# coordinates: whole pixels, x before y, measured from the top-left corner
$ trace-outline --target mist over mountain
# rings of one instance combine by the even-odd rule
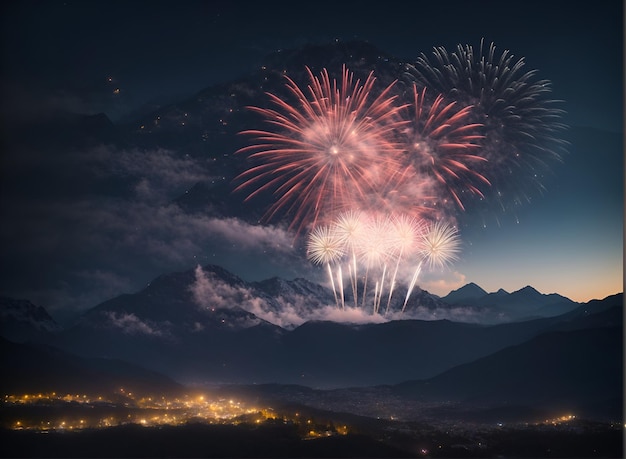
[[[621,297],[609,298],[612,306],[582,305],[568,314],[489,325],[479,323],[474,316],[471,322],[436,318],[455,309],[424,291],[418,292],[403,314],[397,308],[386,316],[350,306],[348,296],[345,308],[338,307],[329,289],[303,279],[287,280],[275,278],[260,282],[247,282],[219,266],[207,265],[190,270],[161,275],[137,293],[120,295],[89,310],[71,325],[49,336],[38,336],[37,340],[84,357],[124,360],[164,374],[180,382],[197,384],[264,383],[304,384],[313,387],[363,386],[426,378],[525,341],[557,327],[570,330],[607,325],[620,319],[614,314]],[[530,296],[541,303],[544,297],[537,293]]]

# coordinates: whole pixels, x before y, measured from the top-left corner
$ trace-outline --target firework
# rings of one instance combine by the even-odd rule
[[[359,239],[363,237],[365,229],[362,213],[352,210],[341,214],[333,223],[333,231],[346,248],[350,257],[348,268],[352,290],[355,309],[358,305],[358,285],[357,262],[356,249]]]
[[[421,239],[418,250],[420,259],[418,263],[408,287],[405,299],[401,311],[404,312],[411,294],[416,284],[424,264],[432,268],[437,267],[442,268],[447,264],[457,259],[460,243],[458,235],[458,230],[453,226],[441,221],[436,221],[421,233],[420,239]]]
[[[424,229],[425,223],[423,220],[419,220],[407,214],[401,214],[399,215],[392,215],[391,220],[391,226],[389,236],[389,242],[393,250],[398,253],[400,257],[411,252],[419,242],[419,239]]]
[[[411,280],[409,284],[403,305],[401,311],[404,312],[409,299],[413,289],[416,283],[420,273],[421,272],[422,262],[419,262],[415,270]]]
[[[430,104],[426,100],[426,87],[420,91],[414,83],[413,88],[413,103],[410,107],[412,122],[404,128],[407,148],[407,159],[418,175],[425,174],[434,178],[436,184],[450,194],[460,209],[465,210],[460,195],[466,191],[479,196],[484,196],[475,183],[490,186],[490,181],[475,170],[475,166],[487,161],[484,157],[478,154],[481,149],[480,142],[485,138],[480,132],[482,124],[470,122],[472,106],[461,107],[456,101],[446,102],[440,93]],[[439,192],[434,195],[439,197],[443,194]]]
[[[382,268],[390,259],[393,252],[393,220],[389,215],[383,214],[376,214],[368,218],[365,222],[364,234],[356,241],[357,249],[357,253],[360,259],[366,266],[374,268]]]
[[[307,256],[314,264],[325,264],[327,268],[336,304],[339,305],[339,298],[336,289],[331,265],[339,261],[344,253],[344,246],[342,242],[330,228],[326,226],[316,228],[310,233],[307,246]]]
[[[390,281],[389,291],[385,313],[389,311],[392,297],[396,284],[396,280],[399,268],[404,256],[410,255],[419,248],[424,228],[424,223],[408,215],[402,214],[394,218],[393,223],[393,232],[391,238],[392,245],[397,252],[396,263],[394,271]]]
[[[344,255],[344,242],[327,226],[321,226],[314,229],[309,235],[307,247],[307,257],[315,264],[329,264],[337,262]]]
[[[393,228],[391,218],[387,215],[376,215],[367,219],[365,226],[365,235],[357,241],[357,252],[359,259],[365,266],[365,271],[364,284],[362,298],[362,306],[364,306],[366,300],[368,281],[370,271],[376,272],[382,269],[381,279],[378,286],[382,289],[382,281],[384,280],[387,264],[391,259],[393,252],[391,233]],[[377,296],[375,293],[374,302],[374,313],[377,309]]]
[[[458,235],[458,230],[453,226],[441,221],[437,221],[428,228],[423,235],[420,253],[427,265],[432,268],[438,267],[441,268],[447,264],[457,259],[457,255],[460,249],[460,241]]]
[[[539,167],[560,156],[564,144],[555,135],[565,127],[558,121],[562,113],[549,98],[550,82],[535,79],[536,71],[523,72],[524,59],[514,60],[507,50],[497,57],[493,44],[485,51],[482,42],[479,50],[460,45],[450,55],[443,47],[435,48],[432,60],[422,54],[407,74],[410,78],[410,103],[402,104],[393,93],[395,82],[380,91],[374,89],[375,78],[371,72],[362,83],[343,65],[339,80],[333,79],[325,68],[318,77],[306,66],[309,82],[303,88],[286,75],[286,99],[267,92],[272,108],[248,107],[268,124],[267,130],[248,130],[241,133],[254,137],[254,143],[237,151],[247,154],[252,166],[237,176],[237,190],[251,189],[246,200],[269,193],[275,197],[263,219],[289,218],[289,229],[298,234],[308,230],[307,256],[311,262],[326,266],[337,306],[345,309],[344,274],[349,277],[355,307],[365,307],[369,280],[373,285],[373,313],[379,313],[384,296],[388,313],[399,275],[409,263],[414,267],[402,308],[403,312],[423,269],[442,268],[457,259],[461,244],[451,211],[465,211],[469,196],[484,199],[488,188],[500,199],[506,186],[521,178],[520,189],[540,181]]]
[[[355,307],[358,307],[357,297],[359,299],[357,269],[364,269],[363,288],[361,295],[361,308],[365,308],[369,277],[373,277],[374,286],[372,308],[374,314],[380,313],[383,295],[387,294],[384,315],[389,312],[392,296],[396,285],[398,272],[402,264],[418,262],[408,287],[402,310],[404,310],[423,267],[440,268],[455,260],[459,251],[459,241],[457,228],[443,221],[428,222],[416,219],[408,215],[371,214],[359,212],[348,212],[341,215],[330,225],[316,227],[309,234],[307,249],[307,256],[313,263],[326,265],[338,308],[345,308],[345,301],[342,263],[347,261]]]
[[[514,202],[529,199],[525,191],[531,183],[535,188],[542,189],[541,178],[551,162],[561,160],[566,151],[566,143],[557,135],[567,127],[560,121],[564,111],[556,106],[561,102],[550,98],[551,81],[537,79],[537,70],[524,71],[524,58],[516,59],[507,49],[498,56],[494,43],[486,49],[482,40],[476,53],[471,45],[458,45],[455,52],[448,53],[444,47],[434,47],[432,59],[422,53],[414,65],[410,66],[407,76],[419,85],[433,90],[463,105],[472,105],[478,122],[485,125],[486,139],[483,145],[484,155],[489,161],[481,168],[492,184],[493,195],[503,203],[501,197],[510,193]]]
[[[371,72],[363,84],[344,65],[341,81],[331,80],[327,69],[322,70],[320,77],[314,76],[310,69],[306,68],[310,81],[305,91],[287,76],[287,89],[295,101],[293,105],[273,94],[268,94],[276,109],[248,107],[262,116],[275,130],[249,130],[241,133],[254,136],[257,143],[241,149],[238,153],[250,153],[249,159],[259,162],[236,178],[242,182],[235,190],[251,187],[256,188],[246,199],[270,190],[277,196],[266,215],[267,221],[282,211],[292,216],[291,229],[301,230],[308,225],[316,226],[326,215],[335,215],[339,210],[352,208],[397,171],[398,146],[394,141],[394,132],[404,121],[397,115],[402,107],[395,104],[396,95],[389,95],[394,82],[386,88],[375,98],[371,97],[375,78]]]

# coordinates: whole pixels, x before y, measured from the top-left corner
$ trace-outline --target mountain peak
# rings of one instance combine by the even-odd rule
[[[462,303],[469,300],[473,300],[481,298],[488,294],[487,292],[475,283],[472,282],[456,290],[451,291],[449,294],[442,298],[443,301],[450,304]]]
[[[512,293],[526,293],[539,294],[541,293],[534,288],[528,285]]]

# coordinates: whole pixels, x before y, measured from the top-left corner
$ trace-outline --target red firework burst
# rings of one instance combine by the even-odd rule
[[[442,95],[438,95],[430,105],[426,100],[426,88],[420,91],[413,84],[412,124],[403,131],[407,137],[407,151],[410,168],[414,168],[418,176],[425,174],[435,179],[437,185],[448,191],[460,209],[465,210],[459,194],[467,192],[483,197],[483,192],[474,184],[479,182],[483,185],[490,185],[489,180],[475,170],[473,165],[487,161],[484,157],[477,154],[481,148],[480,142],[484,137],[478,133],[482,125],[469,122],[472,106],[459,108],[455,102],[446,103]],[[438,196],[442,193],[434,193]]]
[[[237,153],[250,153],[249,158],[257,163],[236,178],[241,182],[235,190],[256,187],[246,200],[266,191],[274,192],[276,199],[265,215],[267,221],[282,211],[291,217],[290,228],[299,231],[309,225],[314,226],[343,209],[360,207],[359,203],[367,199],[382,184],[388,183],[400,168],[400,147],[394,140],[396,130],[405,123],[397,114],[404,107],[395,104],[396,95],[389,95],[395,81],[374,98],[371,93],[376,79],[371,72],[363,84],[343,65],[340,83],[330,77],[325,68],[317,78],[307,66],[310,83],[304,91],[290,78],[286,77],[286,86],[296,103],[291,103],[273,94],[267,93],[276,109],[248,107],[263,116],[274,130],[248,130],[241,133],[254,136],[256,143],[241,149]]]

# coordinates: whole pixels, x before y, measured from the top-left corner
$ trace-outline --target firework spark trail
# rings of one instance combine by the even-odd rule
[[[342,272],[341,265],[338,265],[337,272],[337,279],[339,287],[339,291],[341,299],[341,305],[342,309],[345,309],[344,287],[343,284],[343,276]]]
[[[353,278],[352,284],[353,292],[353,299],[355,307],[355,308],[358,307],[358,281],[357,268],[356,255],[353,250],[352,256]]]
[[[387,265],[385,264],[382,271],[381,275],[380,280],[376,282],[377,290],[377,296],[376,293],[374,297],[373,308],[374,314],[379,313],[380,308],[380,304],[384,288],[385,277],[387,268]]]
[[[399,253],[397,257],[396,264],[393,275],[390,280],[389,291],[385,312],[386,315],[389,310],[394,290],[396,285],[396,281],[397,275],[402,257],[402,253]]]
[[[343,208],[352,208],[356,202],[364,200],[382,182],[397,172],[400,150],[395,140],[395,131],[406,122],[397,115],[403,107],[396,104],[396,95],[390,95],[394,82],[386,88],[372,101],[370,96],[375,79],[371,72],[363,84],[344,66],[340,83],[330,77],[326,69],[322,70],[320,77],[314,76],[310,69],[306,68],[309,77],[308,96],[294,81],[287,77],[287,88],[299,105],[292,105],[273,94],[268,94],[276,109],[248,107],[262,116],[278,131],[250,130],[241,133],[254,136],[258,143],[240,149],[237,153],[251,153],[248,158],[261,162],[238,175],[236,179],[242,181],[235,191],[254,186],[255,190],[247,196],[246,201],[265,191],[271,191],[278,197],[266,214],[266,220],[272,219],[280,212],[293,213],[290,229],[300,231],[309,224],[314,226],[327,215],[332,215]]]
[[[365,267],[365,277],[360,308],[365,309],[367,298],[367,287],[370,270],[377,275],[374,287],[372,309],[373,314],[381,313],[382,297],[388,284],[387,303],[384,314],[388,314],[399,268],[404,259],[405,254],[411,258],[417,256],[420,260],[410,284],[402,309],[403,312],[423,266],[442,267],[456,259],[459,243],[457,228],[443,221],[438,221],[428,224],[406,215],[393,216],[382,214],[349,213],[341,215],[330,225],[317,227],[308,235],[307,256],[313,263],[326,265],[337,308],[345,309],[345,297],[342,261],[345,255],[352,249],[352,256],[347,258],[349,278],[354,279],[353,272],[357,271],[356,253]],[[356,283],[352,286],[355,302],[357,308],[358,290]],[[395,266],[392,275],[389,266]],[[333,265],[336,269],[333,273]]]
[[[419,276],[420,272],[421,272],[422,262],[420,261],[414,273],[410,283],[409,284],[407,292],[403,306],[401,312],[404,313],[407,304],[410,296]]]
[[[331,284],[335,301],[337,307],[339,307],[339,303],[337,290],[336,289],[333,275],[332,270],[330,263],[327,263],[327,266],[328,274]]]
[[[376,281],[375,286],[373,304],[373,313],[376,314],[377,312],[376,307],[377,299],[380,293],[379,288],[380,290],[380,286],[378,281]]]

